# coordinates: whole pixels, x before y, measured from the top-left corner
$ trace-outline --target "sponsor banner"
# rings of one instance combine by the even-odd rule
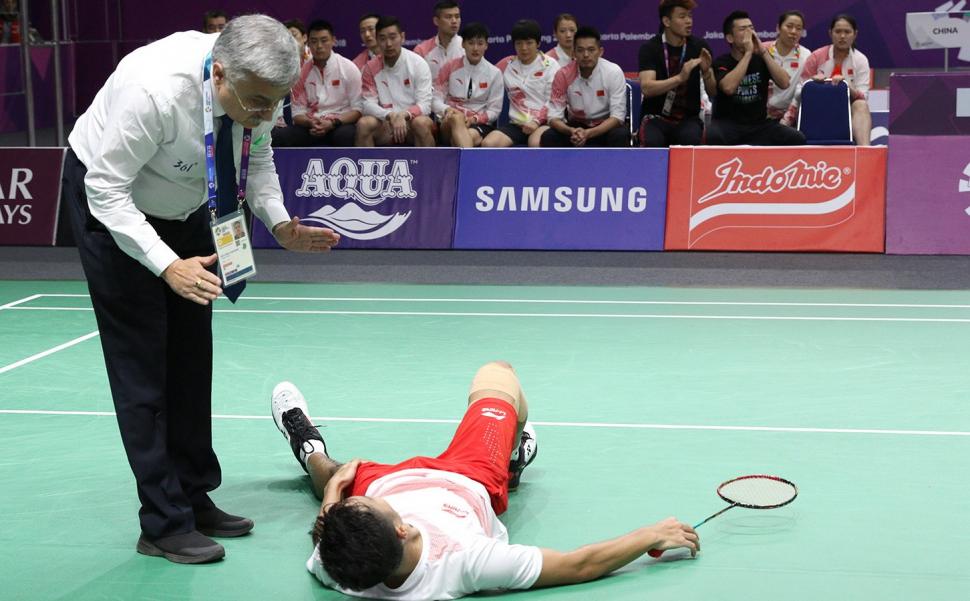
[[[65,148],[0,148],[0,245],[53,245],[55,241],[64,153]]]
[[[667,149],[508,149],[500,151],[481,149],[462,151],[454,248],[470,249],[619,250],[662,250],[666,200],[668,153]]]
[[[342,236],[338,248],[444,249],[451,246],[459,155],[458,149],[370,148],[316,148],[312,149],[274,149],[276,164],[287,210],[307,225],[331,228]],[[279,247],[271,233],[260,222],[254,226],[254,248]]]
[[[884,248],[886,148],[808,146],[793,148],[768,147],[692,148],[671,148],[670,183],[665,249],[670,250],[807,251],[881,252]]]
[[[893,254],[957,254],[970,255],[970,147],[970,136],[906,136],[892,135],[889,156],[886,251]]]
[[[889,129],[893,135],[970,135],[970,101],[960,102],[970,95],[970,73],[962,72],[947,73],[916,73],[892,74],[890,81],[890,120]]]

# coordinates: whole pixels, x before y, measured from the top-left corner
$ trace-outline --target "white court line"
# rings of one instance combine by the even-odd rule
[[[813,316],[762,316],[740,315],[640,314],[568,313],[521,313],[475,312],[387,311],[298,310],[213,309],[214,313],[231,314],[328,315],[373,316],[496,317],[529,318],[597,318],[620,319],[673,319],[781,321],[890,322],[937,323],[970,323],[970,318],[924,318]],[[10,307],[12,311],[93,311],[93,308],[73,307]]]
[[[947,431],[925,430],[837,428],[776,427],[766,426],[727,426],[676,424],[616,423],[586,422],[553,422],[535,421],[533,425],[546,427],[670,430],[769,432],[798,433],[847,434],[919,436],[970,437],[970,431]],[[454,419],[388,418],[345,417],[311,417],[312,421],[319,423],[336,422],[411,424],[458,424],[460,420]],[[114,416],[115,412],[82,411],[29,410],[0,409],[0,414],[75,416]],[[213,414],[213,419],[258,420],[267,420],[272,418],[268,415],[241,415]]]
[[[555,299],[466,298],[377,297],[288,297],[266,296],[242,296],[241,301],[297,301],[320,302],[417,302],[440,303],[490,303],[608,305],[682,306],[747,306],[770,307],[836,307],[859,308],[911,308],[970,309],[970,304],[916,304],[894,303],[829,303],[781,302],[713,301],[671,301],[623,300]],[[34,295],[36,296],[58,298],[87,298],[88,294],[51,294]],[[228,300],[223,297],[219,297],[219,301]]]
[[[100,332],[95,331],[34,355],[0,368],[0,374],[2,374],[65,349],[97,336]]]
[[[36,299],[40,298],[43,294],[36,294],[29,296],[0,306],[0,310],[12,308],[23,303],[29,302]]]

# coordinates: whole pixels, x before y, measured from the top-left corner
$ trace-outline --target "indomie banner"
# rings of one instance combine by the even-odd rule
[[[774,147],[692,148],[671,148],[670,182],[665,249],[671,250],[808,251],[882,252],[884,248],[886,157],[886,148],[828,147],[778,148]]]

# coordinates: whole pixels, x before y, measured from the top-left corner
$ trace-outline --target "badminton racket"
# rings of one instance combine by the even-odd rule
[[[790,481],[780,477],[768,475],[746,475],[729,480],[719,485],[717,489],[717,495],[730,504],[695,525],[695,529],[735,507],[741,507],[751,509],[772,509],[784,506],[792,502],[797,497],[798,491],[796,485]],[[651,557],[657,558],[662,555],[664,551],[657,549],[651,549],[647,554]]]

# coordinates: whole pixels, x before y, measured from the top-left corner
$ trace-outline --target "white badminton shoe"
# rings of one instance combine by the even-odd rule
[[[518,488],[523,470],[534,460],[537,453],[537,448],[536,434],[533,426],[527,422],[520,437],[517,456],[514,454],[515,458],[510,460],[509,469],[509,482],[508,486],[510,491],[516,490]]]
[[[290,382],[284,381],[276,385],[272,393],[271,402],[272,416],[277,427],[289,443],[295,456],[305,471],[307,471],[306,463],[308,456],[316,452],[327,453],[325,442],[318,430],[310,421],[306,400],[298,388]]]

